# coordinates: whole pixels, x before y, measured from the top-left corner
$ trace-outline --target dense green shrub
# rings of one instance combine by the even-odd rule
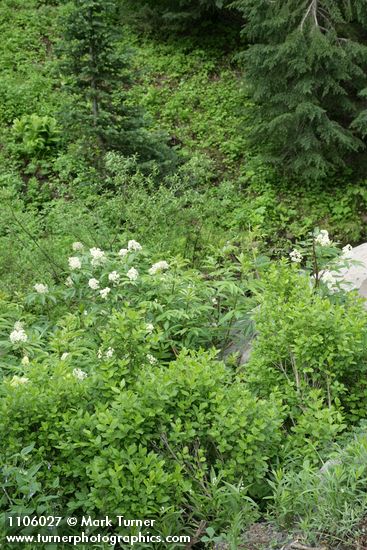
[[[52,494],[49,504],[53,511],[67,507],[72,511],[95,513],[120,513],[161,518],[163,508],[169,513],[178,513],[191,524],[206,516],[218,530],[228,527],[230,510],[246,507],[250,519],[255,517],[255,505],[247,496],[262,497],[267,488],[264,478],[281,445],[282,408],[276,399],[259,400],[251,394],[232,369],[215,359],[217,351],[189,353],[182,347],[210,346],[228,332],[235,307],[240,309],[242,291],[234,281],[217,281],[220,271],[207,281],[192,271],[185,272],[177,261],[153,263],[135,240],[130,240],[127,248],[114,255],[95,248],[86,254],[81,243],[73,243],[73,254],[68,261],[71,271],[65,286],[38,282],[27,298],[23,311],[9,307],[1,322],[2,331],[10,337],[1,343],[8,356],[2,370],[0,428],[1,454],[5,470],[15,467],[23,449],[32,448],[29,467],[37,487],[27,505],[32,512],[44,508],[44,494]],[[7,494],[2,503],[3,509],[13,510],[14,503],[18,503],[22,490],[17,481],[6,482]],[[211,314],[220,321],[212,327]]]
[[[366,388],[364,382],[367,368],[366,329],[366,313],[360,300],[354,293],[323,295],[311,283],[308,275],[299,273],[297,267],[282,264],[271,269],[261,289],[260,306],[255,318],[258,335],[250,361],[246,367],[244,377],[256,394],[265,397],[274,392],[282,395],[288,411],[291,442],[289,444],[297,455],[298,443],[310,445],[311,454],[314,447],[327,445],[329,440],[345,427],[343,416],[353,421],[363,418],[366,404]]]
[[[24,116],[20,119],[15,119],[13,126],[13,133],[15,141],[19,146],[20,153],[28,157],[37,157],[45,155],[51,150],[57,146],[60,138],[59,136],[60,132],[57,127],[57,122],[54,118],[47,116],[41,117],[35,114]]]
[[[61,140],[61,133],[55,118],[48,116],[39,116],[34,113],[30,115],[25,115],[19,119],[15,119],[13,123],[11,139],[9,147],[14,157],[23,162],[24,166],[21,170],[26,174],[33,174],[37,172],[42,173],[43,176],[49,172],[51,168],[53,158],[57,153]]]
[[[88,415],[82,420],[76,420],[62,447],[62,454],[70,467],[70,472],[86,471],[90,491],[84,506],[100,512],[107,509],[113,513],[123,508],[133,515],[143,511],[147,514],[157,513],[161,506],[178,508],[203,493],[210,492],[210,472],[212,468],[226,481],[234,482],[241,478],[245,486],[260,483],[267,469],[267,462],[274,454],[280,435],[276,428],[279,423],[276,406],[254,401],[241,385],[228,386],[232,377],[223,365],[212,363],[206,355],[192,356],[183,355],[167,369],[146,367],[141,370],[139,378],[132,390],[115,391],[114,399],[107,411],[105,406],[92,417]],[[79,455],[78,466],[72,461],[76,451]],[[254,485],[251,492],[257,494],[260,488]],[[84,447],[88,456],[79,456]],[[79,440],[81,431],[85,434],[85,439]],[[71,506],[79,505],[71,500]]]
[[[349,2],[350,12],[320,0],[319,22],[333,6],[326,29],[312,30],[315,2],[283,3],[241,1],[247,29],[255,43],[264,29],[261,10],[278,17],[268,19],[261,46],[248,47],[246,81],[238,64],[240,19],[226,1],[202,0],[121,2],[92,0],[3,0],[0,4],[0,139],[0,418],[0,538],[4,513],[115,515],[155,518],[159,534],[191,534],[193,547],[243,547],[248,525],[269,516],[301,542],[359,543],[353,535],[366,511],[365,428],[349,433],[366,414],[366,314],[356,294],[343,291],[330,271],[346,260],[325,231],[314,230],[318,225],[329,229],[334,241],[356,244],[365,240],[366,185],[342,174],[331,181],[308,182],[340,160],[349,164],[348,150],[364,123],[363,99],[353,95],[366,76],[355,72],[365,61],[357,56],[366,21],[361,2]],[[260,159],[257,148],[249,150],[249,134],[268,131],[265,120],[253,126],[252,113],[266,114],[275,108],[296,107],[290,118],[276,119],[269,143],[284,154],[285,140],[291,138],[283,166],[303,170],[308,185],[291,185]],[[264,107],[248,101],[248,84],[255,84],[272,55],[277,54],[276,76],[267,65],[262,98],[275,86]],[[292,27],[304,7],[308,15],[301,30],[277,36]],[[254,335],[249,362],[239,366],[239,356]],[[172,152],[179,147],[185,160],[172,171]],[[332,81],[348,92],[344,100],[326,85]],[[301,43],[313,57],[305,68],[302,48],[293,49]],[[271,263],[289,252],[292,262]],[[286,98],[276,95],[292,79]],[[329,121],[339,123],[329,140]],[[330,444],[340,444],[330,463]],[[169,147],[160,139],[162,129],[169,137]],[[355,44],[335,39],[346,34]],[[312,104],[305,111],[305,93]],[[290,57],[282,57],[289,45]]]
[[[109,328],[108,345],[113,347],[118,344],[114,337],[134,330],[134,322],[152,324],[155,328],[154,337],[150,343],[160,359],[165,360],[174,356],[183,348],[195,349],[225,346],[229,341],[231,329],[238,318],[246,319],[252,306],[251,300],[246,296],[247,282],[243,275],[243,264],[222,266],[208,261],[206,277],[196,270],[185,267],[186,262],[180,258],[153,262],[147,252],[135,240],[130,240],[127,248],[108,253],[94,246],[88,252],[80,242],[73,243],[77,249],[68,260],[69,276],[64,263],[58,258],[57,263],[50,265],[55,272],[54,277],[35,279],[25,301],[24,320],[28,325],[37,342],[37,334],[42,333],[44,337],[51,338],[51,345],[61,353],[71,351],[64,346],[73,341],[73,330],[89,328],[89,347],[96,349],[104,340]],[[105,314],[120,310],[123,303],[127,309],[135,308],[136,312],[131,317],[123,310],[118,317],[106,324]],[[12,325],[17,319],[3,319],[3,329],[10,333]],[[25,348],[33,357],[37,357],[38,351],[27,341]],[[139,345],[143,354],[146,346],[142,340]],[[132,354],[132,348],[120,352]],[[12,343],[8,342],[5,347],[10,349]],[[22,347],[15,353],[14,360]]]

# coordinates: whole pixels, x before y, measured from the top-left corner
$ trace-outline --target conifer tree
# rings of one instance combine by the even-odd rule
[[[167,145],[161,142],[159,137],[148,132],[141,110],[127,105],[125,88],[131,83],[129,64],[127,58],[118,46],[121,26],[119,19],[119,2],[115,0],[73,0],[67,5],[62,24],[63,30],[63,38],[60,48],[60,66],[72,98],[71,106],[66,114],[67,125],[78,139],[82,139],[88,151],[98,158],[107,150],[116,150],[127,156],[137,153],[141,162],[155,160],[162,164],[173,157]]]
[[[267,153],[267,158],[286,171],[289,175],[305,180],[319,180],[347,166],[356,155],[363,153],[366,147],[366,141],[367,33],[367,13],[365,0],[281,0],[272,2],[268,0],[237,0],[234,4],[243,14],[246,22],[244,32],[250,44],[243,56],[247,80],[255,107],[252,134],[252,142]]]

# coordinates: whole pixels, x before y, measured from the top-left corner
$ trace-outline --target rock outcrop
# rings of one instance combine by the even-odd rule
[[[358,290],[359,294],[367,300],[367,243],[362,244],[353,248],[343,257],[350,262],[350,265],[341,269],[334,273],[334,274],[338,281],[341,281],[341,286],[346,290]]]

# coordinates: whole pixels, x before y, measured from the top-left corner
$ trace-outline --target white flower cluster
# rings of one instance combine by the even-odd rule
[[[329,235],[327,230],[320,230],[319,234],[317,235],[315,239],[315,243],[321,246],[326,246],[330,245],[332,241],[330,240]]]
[[[133,267],[127,272],[127,277],[132,281],[136,281],[139,275],[139,274],[138,270]]]
[[[22,366],[26,367],[29,366],[30,361],[28,356],[27,355],[23,356],[23,357],[21,361]]]
[[[142,250],[142,247],[140,243],[135,240],[129,240],[128,243],[128,248],[121,248],[118,253],[120,255],[118,256],[124,257],[130,252],[134,251],[138,251]]]
[[[91,262],[91,263],[93,267],[97,267],[101,265],[106,261],[106,257],[105,252],[98,248],[94,247],[90,249],[90,253],[92,257]]]
[[[71,270],[76,270],[81,268],[81,261],[78,257],[74,256],[70,257],[68,259],[69,266]]]
[[[157,364],[157,360],[153,355],[149,354],[147,354],[147,357],[146,355],[148,362],[152,365],[153,365]]]
[[[44,284],[40,283],[38,283],[34,285],[34,289],[35,289],[37,293],[42,294],[47,294],[48,292],[48,286]]]
[[[21,376],[14,375],[11,380],[10,383],[10,385],[15,386],[26,384],[29,380],[28,378],[24,376],[20,377]]]
[[[74,242],[72,245],[73,252],[74,251],[83,251],[84,247],[84,245],[80,242]]]
[[[289,255],[292,262],[297,263],[301,263],[303,258],[302,254],[297,250],[295,249],[291,251]]]
[[[114,353],[114,349],[111,347],[109,347],[105,354],[106,358],[110,359],[111,358],[113,357]]]
[[[108,260],[105,252],[99,248],[94,247],[89,249],[91,257],[91,263],[94,267],[102,265]],[[106,300],[111,291],[111,287],[100,288],[100,281],[93,277],[88,280],[88,286],[93,290],[99,291],[100,297]],[[122,258],[130,253],[129,252],[142,250],[141,244],[135,240],[129,240],[128,243],[127,248],[122,248],[118,253]],[[170,268],[169,264],[163,260],[154,264],[150,267],[149,272],[152,275]],[[121,275],[118,271],[114,270],[108,274],[108,281],[114,285],[117,285],[120,281]],[[82,264],[80,258],[73,256],[68,259],[70,268],[73,270],[82,268]],[[139,271],[134,267],[130,267],[126,274],[127,278],[134,283],[139,277]],[[83,243],[75,242],[73,245],[73,250],[80,251],[84,249]],[[37,286],[38,292],[43,293],[49,292],[47,286],[38,284]],[[70,276],[65,281],[65,286],[73,286],[74,282]]]
[[[107,299],[108,295],[111,291],[112,290],[108,287],[105,288],[100,290],[100,295],[103,299]]]
[[[131,251],[138,251],[142,250],[142,247],[139,242],[138,242],[134,240],[129,240],[128,243],[128,250]]]
[[[83,380],[88,376],[87,373],[79,368],[75,368],[74,370],[73,368],[73,374],[77,379],[81,381]]]
[[[102,359],[103,357],[103,356],[108,359],[111,359],[113,356],[115,352],[114,348],[110,347],[109,347],[105,353],[100,349],[98,350],[97,355],[98,359]]]
[[[120,279],[120,276],[118,272],[116,271],[112,271],[108,276],[108,280],[113,283],[118,283]]]
[[[99,290],[99,293],[100,295],[103,299],[107,299],[107,297],[111,290],[109,287],[104,288],[100,290],[99,289],[100,287],[100,282],[95,278],[90,278],[88,282],[88,286],[93,290]]]
[[[27,334],[26,334],[22,323],[18,321],[19,322],[15,322],[14,329],[10,334],[9,338],[12,344],[15,344],[21,342],[26,342],[28,339]]]
[[[153,264],[149,270],[149,274],[153,275],[159,272],[169,269],[169,264],[165,261],[160,261],[154,264]]]
[[[152,334],[154,330],[154,325],[151,323],[147,323],[146,326],[146,331],[149,333],[147,334]]]
[[[90,278],[88,282],[88,286],[93,290],[98,290],[99,288],[99,281],[97,279],[93,278]]]
[[[72,278],[69,276],[68,276],[65,281],[65,285],[69,287],[72,287],[74,283],[73,282]]]

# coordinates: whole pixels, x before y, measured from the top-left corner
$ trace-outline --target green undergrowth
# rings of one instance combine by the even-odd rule
[[[246,150],[246,96],[241,84],[241,76],[232,51],[223,56],[218,46],[202,44],[198,41],[182,40],[173,36],[164,42],[154,37],[141,38],[131,31],[126,38],[126,42],[131,45],[136,53],[134,63],[138,71],[139,79],[130,92],[131,101],[142,104],[158,124],[169,132],[172,142],[180,146],[189,154],[192,150],[205,152],[215,160],[219,173],[233,169],[245,160]]]
[[[0,513],[26,511],[31,514],[122,514],[156,519],[159,533],[192,535],[195,548],[241,548],[250,524],[267,519],[303,544],[327,544],[329,549],[355,547],[366,510],[365,433],[367,343],[367,314],[356,292],[345,292],[331,274],[340,262],[349,265],[341,246],[366,242],[367,196],[365,181],[354,182],[345,175],[321,185],[285,181],[263,163],[248,142],[250,104],[246,87],[246,73],[236,55],[243,46],[233,26],[213,22],[175,33],[167,27],[158,33],[131,13],[122,20],[118,51],[130,58],[131,84],[121,84],[129,106],[141,108],[149,131],[163,131],[176,167],[162,171],[158,163],[142,167],[136,155],[126,157],[116,150],[88,156],[81,140],[69,135],[60,113],[68,109],[70,96],[56,56],[60,37],[59,18],[65,3],[34,0],[2,0],[0,7],[0,139],[0,490]],[[248,353],[246,365],[240,362],[242,352]]]

